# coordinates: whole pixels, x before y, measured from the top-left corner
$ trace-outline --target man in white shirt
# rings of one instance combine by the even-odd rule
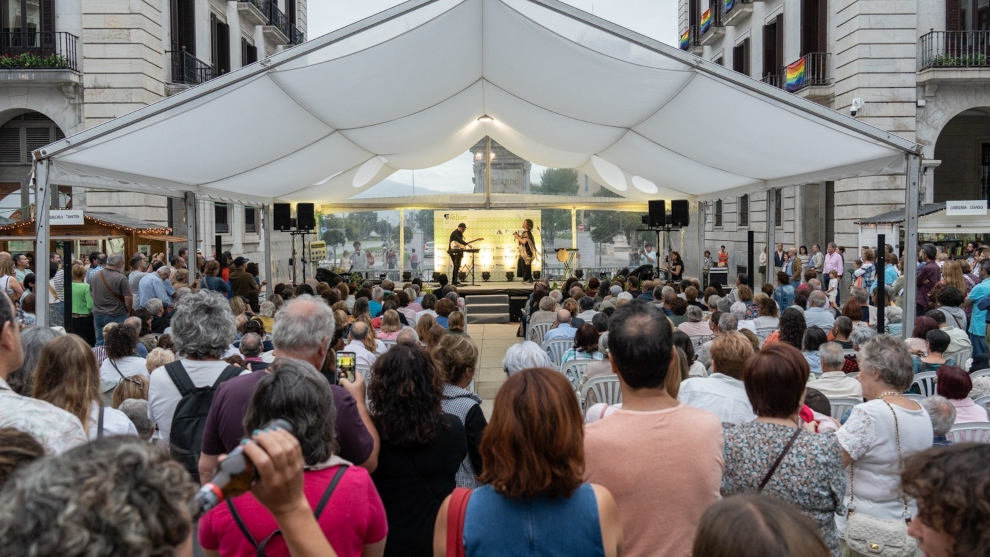
[[[642,264],[650,265],[655,267],[657,264],[657,254],[654,246],[647,244],[645,247],[643,254]]]
[[[752,421],[756,417],[746,392],[742,379],[747,359],[754,354],[752,345],[746,337],[737,332],[725,332],[714,340],[710,351],[712,360],[712,376],[688,378],[681,383],[677,399],[681,402],[713,413],[723,422],[738,424]]]
[[[815,290],[809,295],[808,302],[808,307],[804,314],[807,328],[817,327],[827,332],[833,327],[835,319],[834,315],[829,307],[829,303],[828,296],[823,292],[819,290]]]
[[[222,358],[236,337],[235,321],[228,302],[221,294],[206,289],[197,293],[184,295],[181,299],[171,320],[170,334],[180,357],[179,361],[194,386],[198,388],[213,386],[228,366]],[[157,425],[160,439],[167,443],[170,438],[172,421],[178,404],[183,397],[163,365],[151,374],[148,398],[148,417]],[[251,373],[247,369],[242,373]]]
[[[365,253],[361,249],[361,243],[356,240],[353,244],[354,251],[350,255],[350,272],[360,271],[366,268],[367,265]]]
[[[557,312],[556,325],[552,328],[548,330],[544,337],[544,342],[556,339],[573,339],[576,333],[576,328],[571,325],[571,313],[565,309],[559,309]]]
[[[87,443],[87,436],[79,419],[72,414],[47,402],[20,395],[13,391],[6,381],[10,373],[22,366],[24,355],[20,340],[19,328],[14,318],[15,312],[13,304],[4,292],[0,290],[0,428],[13,428],[32,435],[51,454],[59,454],[73,447]]]
[[[588,296],[583,296],[578,302],[581,312],[577,314],[578,318],[585,322],[591,322],[595,314],[599,313],[594,310],[595,298]]]
[[[816,379],[810,380],[808,386],[820,392],[828,398],[862,398],[862,386],[858,380],[847,375],[842,371],[845,357],[842,347],[834,342],[829,342],[822,345],[819,349],[819,354],[823,373]]]
[[[345,352],[354,352],[356,356],[356,364],[364,366],[371,367],[378,356],[377,352],[370,351],[365,347],[363,342],[369,333],[369,329],[367,324],[360,321],[355,321],[351,326],[348,343],[343,350]]]

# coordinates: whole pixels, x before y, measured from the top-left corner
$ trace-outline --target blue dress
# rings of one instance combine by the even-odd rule
[[[512,499],[499,495],[489,484],[474,490],[469,500],[465,517],[464,534],[465,554],[470,557],[489,556],[528,556],[595,557],[604,555],[596,496],[590,484],[584,483],[568,498],[552,498],[539,497],[522,500]]]

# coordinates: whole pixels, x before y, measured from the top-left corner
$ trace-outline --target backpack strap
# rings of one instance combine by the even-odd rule
[[[455,488],[451,494],[447,509],[446,554],[447,557],[465,557],[465,552],[463,533],[467,507],[472,491],[466,488]]]
[[[197,390],[195,386],[192,382],[188,374],[179,360],[177,360],[163,366],[169,375],[173,383],[179,391],[182,398]]]
[[[260,542],[255,539],[248,529],[237,511],[232,498],[227,498],[226,503],[233,519],[238,527],[255,549],[257,557],[264,557],[267,543],[277,535],[281,534],[280,528],[277,528]],[[349,465],[344,464],[339,466],[314,512],[314,517],[318,520],[333,493],[336,487],[346,472]]]
[[[98,423],[98,432],[97,439],[103,439],[104,435],[104,415],[105,407],[101,401],[99,408]]]
[[[232,365],[228,365],[217,379],[213,386],[214,390],[222,383],[239,375],[245,371],[244,369],[237,366]]]

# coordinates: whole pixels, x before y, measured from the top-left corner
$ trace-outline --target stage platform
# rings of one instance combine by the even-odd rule
[[[503,294],[513,296],[528,296],[533,290],[533,283],[523,283],[518,280],[512,282],[504,281],[492,281],[484,282],[479,279],[476,285],[470,285],[470,280],[457,287],[458,293],[462,296]],[[435,289],[439,287],[437,283],[429,283]]]
[[[479,282],[475,285],[466,284],[457,287],[459,295],[464,298],[467,311],[467,323],[472,324],[490,324],[516,322],[520,320],[523,308],[532,290],[532,284],[519,281],[510,282],[506,281],[490,281],[488,282]],[[427,284],[435,290],[439,288],[438,284],[434,283]]]

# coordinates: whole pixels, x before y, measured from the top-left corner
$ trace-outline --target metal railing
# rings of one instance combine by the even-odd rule
[[[831,80],[829,72],[829,65],[830,53],[815,52],[803,55],[804,63],[804,74],[800,81],[793,83],[787,82],[787,67],[783,68],[781,73],[784,77],[784,87],[789,91],[793,92],[809,86],[818,86],[827,85]]]
[[[690,47],[700,47],[701,33],[698,25],[690,25]]]
[[[725,15],[730,15],[737,6],[741,4],[751,4],[753,0],[723,0],[722,13]]]
[[[990,30],[975,30],[973,31],[931,31],[920,38],[919,43],[920,52],[919,57],[919,69],[955,67],[985,67],[990,66]]]
[[[264,8],[262,4],[262,0],[238,0],[241,2],[249,3],[253,5],[260,11],[265,14],[264,9]]]
[[[65,32],[27,32],[9,31],[0,33],[0,69],[68,69],[78,71],[78,36]]]
[[[278,6],[277,0],[262,0],[263,12],[269,21],[269,25],[273,26],[279,29],[287,39],[291,39],[292,33],[291,28],[292,26],[286,15]]]
[[[185,46],[180,49],[165,52],[170,57],[171,75],[171,82],[192,85],[203,83],[218,76],[215,68],[186,51]]]
[[[290,44],[296,45],[301,44],[306,41],[305,34],[297,25],[292,25],[290,29],[291,34],[290,39]]]
[[[704,34],[713,31],[717,27],[724,27],[723,18],[723,9],[718,9],[717,5],[711,8],[711,22],[710,27],[706,30]]]
[[[783,82],[782,76],[779,72],[774,74],[765,74],[761,79],[762,82],[766,83],[779,88],[782,88]]]

